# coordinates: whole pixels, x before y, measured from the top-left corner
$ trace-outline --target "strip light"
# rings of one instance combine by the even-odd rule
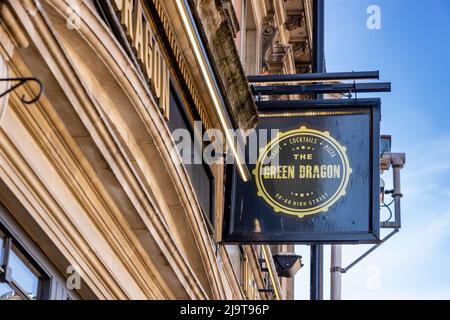
[[[250,177],[249,171],[245,164],[245,159],[240,151],[236,147],[234,138],[229,131],[233,129],[228,118],[227,117],[224,112],[225,108],[223,100],[220,97],[218,88],[213,76],[212,70],[207,62],[206,54],[200,44],[198,34],[196,31],[192,17],[189,11],[188,6],[184,0],[176,0],[176,5],[189,39],[190,44],[195,54],[196,59],[199,65],[208,90],[213,101],[216,110],[219,116],[219,119],[226,136],[227,141],[236,160],[239,173],[244,182],[249,181]]]
[[[273,270],[273,266],[272,265],[269,261],[270,258],[268,250],[268,246],[264,245],[261,246],[266,263],[267,269],[268,269],[271,280],[275,294],[277,300],[281,300],[281,294],[278,286],[276,280],[277,275],[276,270]]]
[[[363,114],[367,112],[367,110],[366,110],[360,109],[362,110],[342,111],[325,111],[303,112],[274,112],[268,113],[264,112],[259,114],[260,119],[261,118],[269,118],[292,117],[299,117],[322,116],[345,115]]]
[[[341,81],[333,80],[319,80],[321,81],[315,80],[298,80],[294,81],[272,81],[256,82],[250,81],[248,82],[256,88],[258,87],[271,86],[288,86],[292,85],[293,86],[305,84],[319,84],[317,83],[324,84],[337,84],[341,83]]]

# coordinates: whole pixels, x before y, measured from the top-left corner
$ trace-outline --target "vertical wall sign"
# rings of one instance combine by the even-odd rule
[[[345,106],[322,105],[300,110],[279,111],[281,110],[260,112],[260,123],[255,136],[257,143],[257,157],[248,165],[253,174],[251,181],[246,183],[239,179],[234,168],[229,166],[227,177],[227,200],[222,233],[222,242],[227,243],[349,243],[375,243],[379,241],[379,181],[380,101],[375,99],[363,99]],[[247,159],[251,162],[253,143],[247,143]]]
[[[146,9],[146,5],[144,1],[114,0],[112,3],[114,9],[117,13],[121,24],[132,48],[136,58],[155,98],[158,102],[159,108],[166,120],[169,120],[170,104],[170,72],[155,36],[152,26],[153,25]]]

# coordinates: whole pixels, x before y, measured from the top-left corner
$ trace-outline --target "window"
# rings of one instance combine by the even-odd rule
[[[61,273],[61,270],[66,270],[68,266],[60,263],[59,268],[52,261],[58,261],[60,256],[58,252],[53,251],[45,252],[40,248],[39,244],[47,240],[42,238],[42,234],[36,225],[29,228],[30,233],[26,232],[20,223],[0,201],[0,300],[65,300],[69,298],[72,300],[78,300],[82,291],[69,288],[67,278],[72,274],[68,273]],[[94,296],[88,287],[84,285],[83,292],[90,296]],[[46,255],[51,253],[51,257]]]
[[[242,273],[243,289],[245,296],[248,300],[260,300],[260,294],[258,288],[257,282],[256,281],[247,256],[244,252],[243,255],[243,259],[242,263],[243,268]]]
[[[239,36],[239,50],[242,64],[244,67],[246,74],[253,75],[260,73],[261,61],[261,31],[259,26],[257,25],[255,17],[255,12],[251,1],[245,0],[241,0],[239,4],[240,16],[240,24],[241,30]]]
[[[45,298],[43,294],[43,288],[46,277],[36,269],[36,264],[26,257],[26,253],[17,246],[12,238],[8,237],[2,232],[0,231],[0,258],[1,263],[0,272],[0,300],[35,300]]]
[[[203,161],[203,145],[198,145],[193,139],[195,132],[192,122],[189,119],[187,111],[181,101],[175,88],[171,84],[170,118],[168,122],[168,126],[172,134],[177,130],[181,129],[189,131],[191,136],[190,147],[187,155],[179,154],[184,158],[189,159],[188,163],[184,163],[184,166],[188,174],[203,213],[207,219],[206,218],[210,232],[214,233],[215,222],[214,199],[214,177],[210,167]],[[185,141],[181,140],[174,141],[177,144]],[[197,161],[196,159],[201,159],[201,161]],[[202,137],[200,137],[200,142]]]
[[[0,231],[0,267],[3,260],[3,254],[4,238],[5,238],[4,234]]]

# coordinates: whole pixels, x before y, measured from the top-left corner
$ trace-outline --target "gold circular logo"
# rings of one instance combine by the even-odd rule
[[[261,149],[256,166],[253,171],[259,196],[278,213],[283,213],[296,216],[301,218],[328,211],[346,192],[347,185],[352,172],[346,150],[339,142],[326,131],[315,130],[302,126],[301,128],[278,134],[276,138],[270,141],[265,148]]]

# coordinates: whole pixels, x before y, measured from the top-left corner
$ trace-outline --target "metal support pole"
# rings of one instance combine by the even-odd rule
[[[315,301],[319,300],[323,300],[323,245],[311,245],[311,260],[310,283],[310,299]]]
[[[393,182],[394,190],[392,191],[392,195],[394,199],[394,210],[395,214],[394,217],[394,221],[390,221],[382,222],[381,225],[382,228],[401,229],[401,200],[403,196],[401,189],[401,172],[406,162],[406,155],[403,153],[390,153],[390,162],[393,169]]]
[[[331,248],[331,277],[330,296],[331,300],[341,300],[342,270],[343,272],[342,265],[342,245],[332,245]]]
[[[324,16],[325,12],[324,4],[324,0],[314,0],[313,7],[313,73],[321,73],[325,72],[325,61],[324,38]],[[311,261],[310,284],[310,300],[323,300],[323,247],[320,245],[311,245]]]
[[[394,190],[393,196],[395,201],[395,221],[399,229],[401,226],[401,210],[400,201],[403,196],[401,189],[401,182],[400,173],[404,166],[406,161],[406,155],[397,153],[391,155],[391,164],[393,168],[393,172]]]
[[[325,66],[324,33],[324,26],[325,28],[324,19],[325,10],[324,4],[324,0],[314,0],[313,7],[313,15],[314,13],[313,22],[313,73],[325,73]]]

